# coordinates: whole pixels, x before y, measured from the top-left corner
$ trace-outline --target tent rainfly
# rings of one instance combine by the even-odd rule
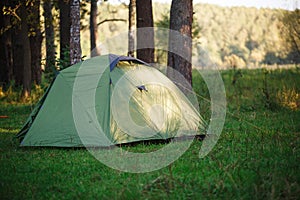
[[[59,72],[45,93],[32,112],[17,136],[21,141],[20,146],[86,147],[90,146],[101,147],[147,140],[161,140],[204,133],[204,121],[199,113],[187,98],[174,83],[159,71],[140,60],[134,58],[110,54],[91,58],[71,66]]]

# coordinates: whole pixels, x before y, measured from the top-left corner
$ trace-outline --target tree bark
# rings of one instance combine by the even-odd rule
[[[17,85],[22,85],[23,88],[22,93],[22,98],[26,98],[29,97],[31,89],[31,54],[30,43],[28,35],[28,26],[27,22],[28,18],[28,14],[26,8],[26,0],[22,0],[21,2],[20,0],[20,6],[18,9],[18,13],[20,17],[21,20],[18,28],[14,36],[14,54],[13,52],[14,60],[14,70],[16,82]]]
[[[149,63],[153,63],[154,61],[154,38],[153,23],[152,4],[152,0],[137,0],[136,2],[136,6],[137,28],[137,58]],[[146,27],[150,27],[147,29],[141,29],[140,31],[140,28],[144,28]]]
[[[38,85],[42,84],[41,83],[41,53],[42,37],[40,23],[40,0],[33,0],[31,5],[28,9],[30,14],[29,17],[29,23],[30,37],[31,59],[32,82]]]
[[[52,4],[51,0],[45,0],[43,5],[45,22],[44,27],[45,27],[46,53],[46,58],[45,73],[48,74],[54,71],[55,69],[55,52],[54,33],[53,21],[52,8]]]
[[[135,26],[135,22],[136,8],[136,0],[130,0],[129,7],[129,13],[128,20],[129,18],[128,35],[128,56],[134,57],[135,41],[134,31],[133,30]]]
[[[97,10],[98,12],[97,5],[97,1],[99,0],[91,0],[91,4],[90,19],[90,39],[91,42],[90,47],[91,57],[96,56],[100,54],[100,52],[98,52],[97,45],[98,32],[97,19]]]
[[[80,36],[80,0],[70,0],[70,17],[71,21],[70,30],[70,59],[71,65],[75,64],[81,61],[81,55]]]
[[[3,15],[3,11],[0,14],[0,25],[1,29],[0,40],[0,86],[5,88],[6,90],[13,78],[13,60],[12,41],[12,37],[11,24],[10,19],[11,21],[11,16],[7,15]],[[1,12],[4,6],[11,6],[10,1],[8,0],[1,0],[0,3]]]
[[[170,29],[179,32],[182,37],[178,38],[175,33],[174,35],[170,30],[169,39],[168,66],[174,69],[178,72],[183,75],[190,85],[192,85],[192,66],[191,62],[192,54],[192,33],[193,11],[193,7],[192,0],[172,0],[170,16]],[[174,77],[176,80],[176,75],[171,70],[167,70],[167,74],[174,82]],[[184,88],[179,88],[182,90]]]
[[[21,28],[20,26],[19,30],[15,30],[13,36],[12,34],[13,44],[13,59],[14,57],[13,64],[13,77],[15,82],[15,86],[20,87],[18,86],[22,86],[23,78],[23,57],[24,57],[23,53],[24,53],[21,34]],[[19,58],[17,59],[14,58]]]
[[[59,0],[58,2],[60,14],[60,66],[64,68],[70,65],[70,53],[69,55],[70,49],[70,0],[66,1],[62,0]]]

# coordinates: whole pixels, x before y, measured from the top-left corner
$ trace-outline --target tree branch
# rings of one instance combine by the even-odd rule
[[[106,19],[101,21],[97,24],[98,26],[106,22],[119,21],[125,22],[128,20],[124,19]]]

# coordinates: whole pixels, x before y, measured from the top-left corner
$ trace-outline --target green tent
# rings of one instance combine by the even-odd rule
[[[95,57],[69,67],[59,72],[25,123],[18,136],[21,140],[21,146],[50,146],[63,147],[104,146],[148,140],[157,140],[199,134],[204,129],[203,120],[198,112],[182,92],[178,89],[176,85],[158,70],[135,58],[110,54]]]

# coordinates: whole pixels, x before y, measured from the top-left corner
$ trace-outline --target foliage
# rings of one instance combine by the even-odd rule
[[[20,105],[14,106],[0,103],[0,115],[7,115],[9,118],[0,118],[0,196],[4,199],[32,199],[61,198],[70,199],[201,199],[298,199],[300,189],[300,168],[299,164],[300,156],[300,137],[299,133],[300,121],[300,110],[286,104],[282,104],[275,110],[265,107],[265,101],[262,96],[265,72],[261,70],[241,70],[242,75],[233,86],[231,78],[234,74],[232,70],[221,71],[225,85],[228,103],[228,109],[226,121],[221,137],[214,149],[204,159],[199,159],[198,155],[202,142],[194,141],[190,148],[182,157],[166,168],[143,174],[130,174],[111,169],[94,158],[84,149],[32,148],[20,148],[14,137],[28,116],[33,107],[29,105]],[[268,71],[267,78],[270,95],[280,104],[282,98],[276,99],[278,94],[295,96],[300,93],[299,68],[287,70],[278,70]],[[147,152],[162,148],[164,144],[139,144],[135,146],[121,147],[134,152]],[[201,102],[203,95],[206,99],[209,94],[200,75],[194,72],[195,89]],[[237,98],[239,98],[239,104],[235,104]],[[242,95],[237,97],[236,91]]]
[[[276,95],[276,99],[278,99],[278,100],[282,106],[289,108],[293,110],[296,110],[300,108],[300,95],[296,90],[295,88],[290,89],[286,88],[285,87],[282,91],[278,91]]]
[[[40,84],[41,80],[41,51],[42,37],[40,23],[40,1],[32,0],[20,0],[16,1],[1,1],[1,32],[1,58],[0,56],[1,63],[0,74],[5,74],[7,75],[0,78],[1,86],[6,86],[13,81],[18,86],[23,85],[22,98],[26,98],[30,92],[31,84]]]
[[[7,90],[3,90],[2,86],[1,88],[0,86],[0,102],[5,105],[27,105],[36,104],[40,98],[41,98],[49,84],[47,79],[45,79],[40,85],[36,85],[36,84],[32,86],[31,93],[29,97],[24,99],[25,98],[21,98],[22,88],[20,87],[16,87],[14,83],[15,82],[12,82]]]
[[[58,68],[58,70],[61,70],[66,68],[70,66],[70,54],[69,47],[65,47],[67,48],[64,48],[62,53],[63,57],[64,58],[59,58],[56,60]]]
[[[165,32],[167,31],[157,31],[156,34],[156,40],[155,42],[156,46],[163,47],[166,49],[168,49],[168,39],[165,38],[168,38],[168,33]],[[155,22],[155,27],[157,27],[165,29],[169,29],[170,24],[169,13],[165,13],[161,15],[161,19]],[[197,18],[194,16],[192,27],[192,37],[194,41],[198,41],[200,39],[200,35],[201,29],[198,24],[197,22]],[[155,53],[156,55],[156,62],[160,64],[166,64],[167,62],[167,56],[168,52],[164,50],[158,49],[157,48]]]
[[[201,41],[202,45],[208,49],[214,61],[220,64],[224,62],[223,57],[230,56],[233,54],[243,60],[248,66],[252,66],[262,62],[266,54],[271,51],[278,52],[280,58],[285,58],[286,54],[282,39],[281,40],[279,27],[280,21],[280,10],[262,9],[239,7],[228,8],[204,4],[199,4],[195,6],[195,10],[199,25],[203,28],[201,33],[202,35]]]
[[[236,55],[243,64],[239,67],[247,66],[248,67],[256,67],[262,63],[271,63],[282,64],[291,63],[295,56],[288,47],[287,43],[284,39],[282,29],[282,16],[283,10],[269,9],[263,9],[240,7],[232,7],[232,8],[206,4],[196,4],[194,7],[194,22],[199,27],[201,37],[193,41],[199,44],[207,50],[213,62],[221,66],[226,65],[224,58]],[[168,14],[170,8],[170,4],[153,3],[153,10],[155,25],[161,27],[168,28]],[[127,26],[120,22],[110,22],[99,26],[99,34],[100,41],[107,39],[107,35],[115,36],[122,32],[127,31]],[[110,9],[115,9],[116,13],[108,13],[107,4],[104,3],[99,6],[100,13],[108,18],[127,18],[127,9],[122,5],[110,5]],[[88,55],[89,49],[83,46],[87,45],[82,41],[83,49],[83,54]],[[88,31],[83,31],[84,38],[88,38]],[[195,56],[199,56],[200,52],[194,49]],[[114,30],[110,31],[110,26],[115,26]],[[86,18],[83,23],[89,23]],[[168,38],[166,36],[162,38]]]
[[[261,63],[266,64],[277,64],[300,63],[299,48],[299,10],[289,11],[240,7],[235,7],[229,8],[206,4],[196,4],[194,7],[194,30],[193,28],[194,47],[193,56],[198,56],[201,62],[201,51],[206,50],[211,60],[221,67],[233,67],[242,68],[246,67],[250,68],[259,66]],[[124,23],[128,17],[128,12],[127,7],[123,4],[119,5],[111,4],[105,1],[99,1],[99,22],[107,21],[98,27],[99,39],[102,42],[121,33],[125,33],[129,27]],[[81,34],[83,39],[81,41],[82,51],[84,56],[90,54],[89,40],[90,34],[87,28],[89,24],[89,5],[90,1],[81,1]],[[10,16],[10,24],[6,27],[1,27],[1,35],[11,30],[14,31],[20,23],[20,18],[18,9],[20,4],[16,1],[3,6],[2,12],[6,16]],[[156,26],[160,27],[169,28],[168,15],[170,9],[170,5],[156,2],[153,6],[154,19]],[[55,47],[59,47],[59,28],[58,1],[53,1],[53,18],[55,37]],[[166,63],[167,56],[167,52],[160,50],[156,50],[156,61],[159,63]],[[168,45],[167,34],[158,34],[156,43],[164,46]],[[55,67],[62,69],[68,66],[68,59],[61,59],[57,57]],[[35,0],[26,0],[29,14],[28,19],[32,19],[34,14],[30,8]],[[43,75],[50,81],[56,70],[53,69],[54,73]],[[34,35],[37,33],[31,28],[28,35]],[[69,57],[68,52],[63,52],[65,58]],[[123,19],[120,21],[114,21],[110,19]],[[30,25],[33,21],[27,20]],[[58,51],[55,55],[59,55]]]
[[[289,50],[290,48],[290,59],[294,62],[299,63],[300,61],[300,10],[298,9],[297,9],[293,11],[287,11],[283,12],[282,20],[283,26],[283,33],[285,37],[286,45],[287,43]]]
[[[169,28],[170,19],[169,18],[169,13],[165,13],[163,14],[162,15],[161,20],[158,20],[155,24],[156,27],[165,28]],[[195,39],[199,38],[200,37],[201,27],[200,29],[198,22],[197,24],[197,19],[195,16],[193,20],[192,38]]]

